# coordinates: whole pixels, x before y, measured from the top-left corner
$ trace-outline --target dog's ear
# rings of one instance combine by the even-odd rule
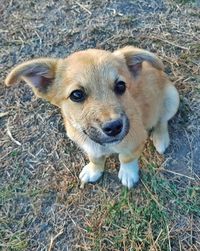
[[[59,59],[52,58],[38,58],[40,59],[36,59],[28,61],[17,66],[9,73],[5,81],[5,85],[9,86],[20,80],[23,80],[29,84],[33,89],[33,90],[37,96],[44,98],[48,100],[52,98],[51,97],[49,97],[53,95],[52,91],[55,81],[57,67]]]
[[[114,51],[114,54],[117,56],[123,57],[124,58],[129,69],[135,78],[136,77],[139,75],[139,74],[142,68],[142,62],[145,61],[149,62],[152,66],[159,70],[163,70],[164,68],[164,66],[161,60],[152,53],[145,50],[141,49],[131,46],[128,46],[121,49]]]

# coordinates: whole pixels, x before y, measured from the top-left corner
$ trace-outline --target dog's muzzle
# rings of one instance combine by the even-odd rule
[[[123,115],[118,118],[118,119],[107,121],[102,124],[101,124],[100,128],[92,127],[91,127],[86,130],[84,130],[84,132],[90,139],[99,144],[104,145],[112,144],[116,144],[120,143],[127,134],[129,131],[129,121],[126,115]]]

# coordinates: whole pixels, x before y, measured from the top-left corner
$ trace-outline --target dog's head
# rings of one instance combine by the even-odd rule
[[[162,70],[163,68],[162,62],[152,53],[132,47],[126,47],[112,53],[104,50],[91,49],[74,53],[65,59],[55,59],[47,58],[35,59],[19,65],[13,69],[6,79],[6,84],[10,85],[20,79],[30,84],[37,96],[44,98],[61,108],[67,128],[71,126],[83,135],[102,145],[119,143],[126,136],[129,131],[131,121],[130,116],[134,117],[138,112],[130,91],[133,85],[139,84],[143,61],[147,61],[156,68]]]

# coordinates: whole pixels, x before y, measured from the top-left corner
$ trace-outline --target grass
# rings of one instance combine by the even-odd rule
[[[158,175],[156,170],[146,171],[143,171],[142,183],[135,191],[129,191],[123,188],[118,198],[110,199],[106,198],[99,208],[94,211],[93,216],[88,220],[86,228],[88,237],[91,241],[91,250],[163,250],[161,251],[173,250],[172,243],[178,243],[178,232],[181,231],[188,235],[187,238],[191,240],[190,235],[193,231],[185,226],[184,226],[176,232],[173,225],[177,218],[198,217],[200,216],[200,187],[193,185],[180,188],[175,182],[167,180],[163,175]],[[195,240],[194,235],[192,240]],[[186,241],[185,246],[187,246]]]
[[[22,232],[16,232],[9,235],[9,233],[3,233],[3,235],[0,231],[0,235],[1,239],[4,239],[4,243],[2,244],[0,244],[0,250],[18,251],[22,251],[27,249],[28,247],[28,242],[26,238],[26,234]]]
[[[74,250],[92,250],[96,251],[109,250],[155,250],[164,251],[172,250],[179,245],[179,250],[188,250],[189,246],[194,248],[190,250],[198,250],[198,236],[199,232],[195,222],[200,221],[200,186],[195,180],[189,181],[186,177],[181,183],[178,177],[169,179],[155,163],[151,163],[146,160],[146,167],[142,171],[142,177],[140,185],[135,189],[130,191],[122,187],[115,193],[108,191],[106,187],[95,185],[98,192],[92,196],[95,201],[95,207],[82,218],[74,219],[79,230],[78,235],[80,239],[80,232],[84,239],[86,244],[80,243],[74,245]],[[56,200],[59,205],[65,205],[66,209],[76,204],[81,204],[81,200],[88,196],[93,191],[92,187],[88,186],[88,190],[74,194],[72,193],[70,197],[66,197],[65,191],[60,193],[58,188],[41,190],[41,187],[36,188],[36,186],[29,188],[28,181],[22,177],[5,186],[0,191],[0,205],[3,213],[0,219],[0,239],[1,241],[0,250],[11,251],[20,251],[27,250],[32,237],[30,232],[26,230],[34,223],[34,218],[40,216],[43,205],[37,201],[44,201],[48,204],[51,192],[56,192]],[[72,191],[77,191],[73,181],[66,189],[72,189]],[[183,234],[184,238],[180,243],[179,239]],[[143,156],[141,162],[145,162],[145,156]],[[154,152],[153,148],[149,147],[150,151]],[[13,205],[13,209],[9,209],[10,205]],[[62,234],[65,230],[59,230]],[[26,203],[25,210],[24,207],[24,203]],[[85,203],[83,206],[88,207]]]
[[[29,240],[26,228],[31,222],[31,221],[27,212],[27,208],[34,207],[34,201],[38,200],[38,197],[41,196],[42,192],[40,189],[34,188],[29,189],[24,181],[24,178],[19,178],[16,182],[16,180],[12,183],[4,186],[0,191],[0,207],[1,211],[0,218],[0,250],[5,251],[18,251],[27,250],[28,246]],[[25,206],[21,205],[26,202]],[[12,205],[12,208],[9,207]]]

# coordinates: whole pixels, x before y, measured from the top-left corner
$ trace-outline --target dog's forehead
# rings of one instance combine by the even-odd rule
[[[79,63],[78,62],[82,63],[86,65],[94,64],[102,60],[105,60],[111,57],[114,57],[113,53],[112,53],[108,51],[96,49],[87,49],[89,50],[79,51],[74,53],[69,56],[68,59],[71,61],[75,62]]]
[[[120,67],[120,63],[118,59],[110,52],[106,51],[93,49],[94,50],[89,50],[85,51],[77,52],[68,57],[67,62],[67,70],[66,74],[73,80],[81,83],[85,83],[93,81],[98,81],[98,82],[102,80],[112,81],[116,79],[118,74],[118,70]]]

